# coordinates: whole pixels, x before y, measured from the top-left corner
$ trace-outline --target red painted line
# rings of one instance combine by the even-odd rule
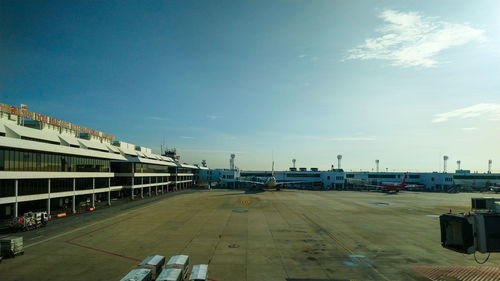
[[[116,256],[127,259],[132,260],[137,262],[141,262],[141,260],[123,255],[100,249],[87,246],[69,241],[66,241],[66,243],[76,246],[92,250],[103,253]]]
[[[65,243],[76,246],[103,253],[116,256],[135,261],[140,262],[141,260],[112,252],[101,249],[95,248],[77,243],[72,241],[80,238],[105,229],[122,222],[126,220],[130,219],[139,215],[140,214],[136,214],[115,222],[96,229],[80,235],[76,236],[65,241]]]

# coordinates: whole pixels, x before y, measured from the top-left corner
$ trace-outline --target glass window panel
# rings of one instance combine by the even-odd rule
[[[41,171],[41,153],[36,153],[36,171]]]
[[[48,169],[47,170],[48,164],[48,155],[47,153],[43,153],[42,164],[42,171],[47,171]]]
[[[3,170],[4,170],[4,150],[0,150],[0,171]]]
[[[14,150],[9,150],[9,170],[11,171],[15,170],[15,154]]]
[[[15,151],[14,162],[15,160],[14,169],[15,171],[19,171],[20,169],[20,153],[19,151]]]

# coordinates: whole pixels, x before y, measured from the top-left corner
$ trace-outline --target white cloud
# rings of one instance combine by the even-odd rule
[[[427,17],[417,12],[402,12],[391,10],[385,10],[378,16],[387,23],[377,30],[382,34],[378,37],[365,39],[365,42],[350,50],[347,59],[382,59],[391,61],[393,65],[407,67],[431,67],[437,65],[436,55],[442,51],[452,47],[462,45],[475,40],[484,40],[484,30],[473,28],[466,24],[457,24],[445,22],[433,17]]]
[[[146,119],[153,120],[161,121],[165,121],[169,120],[169,118],[165,118],[156,116],[148,116],[150,117],[146,117]]]
[[[205,116],[209,119],[213,119],[212,120],[220,118],[220,116],[213,114],[209,114]]]
[[[291,135],[293,136],[289,136],[286,138],[303,139],[316,140],[320,141],[341,142],[364,142],[375,141],[377,137],[371,136],[358,136],[336,137],[326,137],[322,136],[306,135]]]
[[[462,128],[462,130],[466,131],[470,131],[478,129],[474,127],[465,127],[467,128]]]
[[[305,54],[302,54],[297,57],[301,59],[305,57]]]
[[[451,119],[466,119],[478,117],[483,116],[490,120],[500,120],[500,104],[489,104],[484,103],[458,109],[443,113],[437,114],[434,116],[433,123],[443,122],[447,121]]]
[[[335,138],[330,138],[327,140],[332,141],[342,141],[359,142],[374,141],[377,139],[374,137],[333,137]]]

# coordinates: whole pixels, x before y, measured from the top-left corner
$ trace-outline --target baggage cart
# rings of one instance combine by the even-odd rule
[[[128,273],[125,277],[120,280],[122,281],[149,281],[153,280],[152,277],[151,270],[149,269],[145,269],[139,268],[141,269],[134,269]]]
[[[165,263],[165,257],[160,255],[154,255],[148,257],[141,262],[138,266],[139,268],[150,269],[152,274],[152,278],[153,280],[157,278],[157,276],[161,273],[163,266]]]
[[[189,256],[185,255],[177,255],[171,257],[166,266],[167,270],[169,268],[180,268],[182,271],[182,279],[185,279],[187,275],[189,267]]]
[[[0,238],[0,255],[6,258],[13,257],[24,254],[23,241],[23,237],[11,236],[8,236]]]
[[[182,269],[178,268],[169,268],[162,271],[157,278],[156,281],[177,281],[184,280],[184,278],[182,278]]]
[[[189,280],[192,281],[206,281],[208,277],[208,265],[206,264],[200,264],[198,265],[194,265],[191,272]]]

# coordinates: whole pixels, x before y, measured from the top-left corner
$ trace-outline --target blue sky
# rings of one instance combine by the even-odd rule
[[[228,167],[230,153],[236,153],[236,166],[245,169],[270,169],[273,153],[277,169],[287,169],[295,157],[299,167],[329,168],[339,154],[343,155],[342,167],[348,170],[371,170],[377,158],[382,169],[430,171],[441,169],[443,154],[451,157],[448,166],[454,169],[456,160],[461,160],[463,169],[485,171],[488,159],[492,159],[494,170],[500,171],[500,22],[498,1],[164,1],[144,3],[140,1],[1,1],[0,6],[0,102],[13,105],[26,104],[34,111],[113,134],[117,139],[150,147],[158,152],[164,139],[169,147],[177,147],[184,162],[198,163],[205,158],[211,167]]]

